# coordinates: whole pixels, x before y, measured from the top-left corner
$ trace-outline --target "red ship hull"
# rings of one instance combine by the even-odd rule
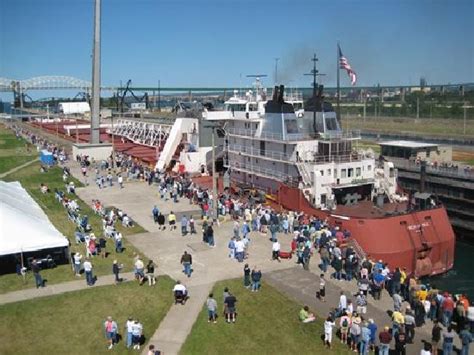
[[[350,231],[353,238],[361,248],[367,257],[373,260],[382,260],[388,263],[390,268],[401,267],[419,277],[444,273],[453,267],[454,260],[455,236],[444,207],[440,206],[431,209],[381,216],[370,217],[371,212],[358,210],[356,205],[352,211],[346,211],[343,207],[341,211],[324,211],[316,209],[307,201],[300,189],[280,184],[275,198],[277,203],[286,209],[300,211],[323,218],[327,217],[332,223]],[[366,207],[362,206],[362,210]]]

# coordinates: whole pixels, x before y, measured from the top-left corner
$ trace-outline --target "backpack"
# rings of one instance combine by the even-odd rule
[[[342,323],[343,328],[344,327],[348,327],[348,322],[347,318],[345,318]]]

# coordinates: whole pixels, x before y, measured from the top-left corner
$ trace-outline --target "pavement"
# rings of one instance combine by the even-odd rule
[[[100,190],[89,176],[90,185],[77,189],[78,196],[90,205],[93,199],[98,199],[106,206],[114,206],[122,209],[149,232],[127,236],[126,239],[156,264],[158,273],[167,275],[176,280],[180,280],[188,288],[190,297],[185,305],[173,305],[145,347],[144,355],[149,344],[153,344],[165,354],[177,354],[190,332],[207,297],[215,282],[243,276],[243,264],[229,258],[227,245],[232,233],[232,223],[224,222],[215,228],[215,247],[210,247],[203,243],[201,229],[198,223],[196,229],[199,234],[182,236],[179,223],[180,215],[199,214],[199,209],[184,199],[176,203],[169,200],[161,200],[156,187],[139,181],[125,182],[123,190],[117,185]],[[262,270],[263,280],[299,303],[308,305],[318,316],[323,317],[333,308],[337,306],[341,289],[352,295],[358,290],[355,282],[339,282],[331,279],[327,281],[327,302],[323,303],[316,299],[315,294],[319,283],[318,254],[312,258],[310,271],[303,271],[293,260],[271,261],[271,243],[266,235],[254,232],[250,234],[249,256],[245,262]],[[26,290],[0,295],[0,303],[6,303],[86,288],[85,280],[49,286],[39,290]],[[369,299],[367,318],[374,318],[380,330],[384,325],[391,325],[387,310],[392,310],[392,301],[386,292],[380,301],[373,302]],[[172,209],[177,215],[177,230],[170,231],[168,225],[166,231],[159,231],[152,218],[151,211],[155,204],[166,216]],[[407,353],[412,354],[419,353],[422,346],[422,339],[430,340],[431,323],[423,328],[416,328],[415,344],[407,346]],[[193,256],[193,274],[189,279],[183,274],[180,259],[185,250]],[[291,235],[280,234],[278,237],[284,251],[290,251]],[[82,181],[84,180],[76,163],[69,163],[72,174]],[[98,285],[113,283],[113,275],[100,277]]]
[[[14,167],[16,168],[10,169],[10,170],[0,174],[0,178],[3,178],[10,174],[11,174],[17,171],[38,161],[39,161],[39,158],[35,158],[21,165]]]
[[[46,287],[37,289],[33,288],[10,292],[4,294],[0,294],[0,305],[16,302],[45,297],[70,292],[77,291],[93,287],[97,287],[109,285],[113,285],[115,282],[115,275],[106,275],[98,277],[94,286],[87,286],[84,276],[78,280],[66,282],[58,284],[47,285]],[[124,273],[120,275],[124,282],[135,280],[133,273]]]

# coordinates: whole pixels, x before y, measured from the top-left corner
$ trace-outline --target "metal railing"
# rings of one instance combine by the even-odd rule
[[[228,128],[226,131],[228,134],[233,135],[249,137],[254,137],[260,139],[266,140],[281,141],[298,141],[311,139],[315,139],[314,137],[308,134],[296,133],[297,134],[292,133],[288,133],[284,139],[283,134],[279,133],[263,132],[256,136],[257,130],[252,129],[248,129]]]
[[[290,184],[294,186],[297,186],[299,182],[299,178],[297,177],[282,173],[276,170],[268,169],[260,167],[262,166],[235,163],[231,163],[227,166],[232,170],[236,170],[241,171],[246,173],[258,175],[273,179],[276,179],[287,184]]]
[[[435,166],[426,165],[426,172],[428,173],[435,174],[449,177],[466,179],[474,181],[474,168],[466,167],[459,167],[457,168],[440,166],[434,167]],[[389,160],[394,162],[397,168],[404,168],[419,172],[421,169],[421,165],[415,161],[411,161],[403,159],[399,159],[388,157]]]
[[[331,140],[350,139],[361,139],[361,131],[359,130],[352,130],[354,131],[334,132],[330,132],[321,134],[321,138],[318,138],[325,141]]]
[[[276,151],[264,150],[250,146],[244,146],[232,144],[228,144],[227,149],[230,153],[239,153],[262,158],[263,159],[267,158],[269,159],[276,160],[288,163],[310,163],[315,164],[336,163],[341,163],[354,162],[366,160],[373,160],[373,157],[367,156],[361,153],[355,153],[340,155],[319,155],[313,152],[308,152],[311,154],[307,154],[304,151],[300,152],[300,159],[296,160],[296,154],[289,154]],[[308,160],[308,155],[310,156]]]
[[[259,157],[288,162],[295,161],[295,155],[293,154],[291,155],[280,152],[268,150],[264,150],[262,155],[262,150],[258,148],[255,148],[251,146],[243,146],[239,145],[229,144],[228,147],[228,151],[232,153],[240,153],[247,154],[253,156],[259,156]]]

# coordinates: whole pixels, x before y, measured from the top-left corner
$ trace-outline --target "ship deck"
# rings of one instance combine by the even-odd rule
[[[372,203],[372,201],[359,201],[358,205],[348,206],[342,205],[338,205],[336,209],[330,212],[333,215],[338,215],[350,217],[365,218],[378,218],[386,216],[388,214],[396,214],[407,211],[407,202],[395,203],[385,203],[381,208]]]

